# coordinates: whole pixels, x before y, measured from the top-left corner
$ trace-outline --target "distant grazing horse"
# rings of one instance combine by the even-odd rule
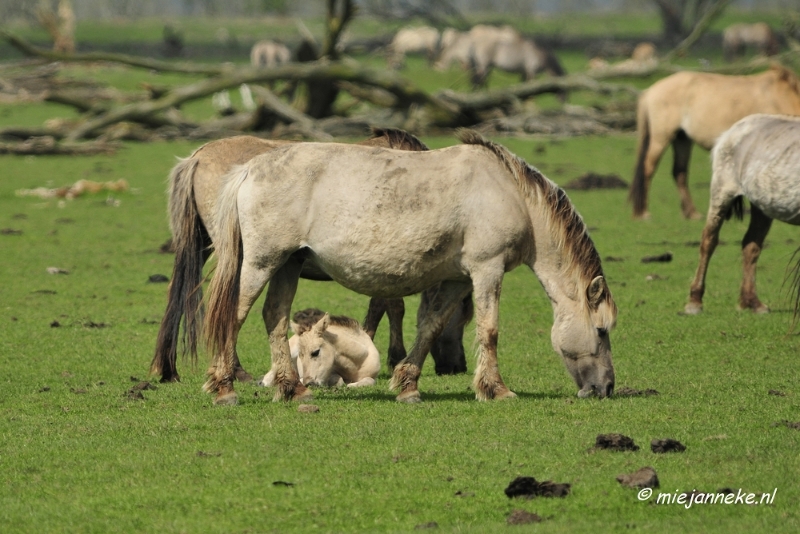
[[[290,50],[282,43],[270,40],[263,40],[258,42],[252,47],[250,56],[252,65],[256,67],[276,67],[290,62],[292,56]]]
[[[177,358],[181,322],[183,322],[183,342],[194,360],[197,356],[198,316],[201,309],[202,296],[203,266],[211,255],[216,236],[215,222],[216,202],[228,173],[234,165],[242,165],[254,157],[292,142],[268,140],[250,136],[238,136],[209,142],[198,149],[189,157],[180,161],[170,172],[168,210],[175,251],[175,260],[172,277],[168,291],[168,303],[159,331],[150,373],[161,376],[161,382],[179,381]],[[403,343],[402,324],[404,305],[402,299],[371,299],[364,326],[369,335],[373,337],[384,314],[388,315],[390,326],[390,343],[388,354],[390,368],[406,357],[406,351]],[[361,144],[411,150],[427,150],[426,146],[413,136],[402,131],[391,129],[375,129],[372,137]],[[449,347],[459,347],[459,350],[433,356],[443,369],[459,369],[466,366],[464,351],[461,342],[461,328],[446,328],[439,341]],[[236,379],[246,381],[252,378],[241,366],[237,357],[235,361]],[[328,275],[308,269],[303,272],[304,277],[320,280],[329,280]],[[471,297],[465,307],[471,310]]]
[[[464,144],[433,151],[413,152],[331,143],[300,143],[275,149],[234,170],[223,190],[217,210],[217,267],[210,286],[204,330],[213,358],[204,390],[216,393],[215,404],[235,404],[237,399],[233,384],[237,335],[259,293],[269,283],[263,317],[268,335],[278,391],[275,399],[302,400],[312,397],[292,367],[287,335],[290,310],[302,270],[309,264],[355,292],[385,298],[399,298],[439,285],[418,325],[416,340],[408,356],[394,368],[390,387],[400,389],[397,401],[419,402],[418,379],[430,345],[471,290],[474,294],[476,326],[480,350],[473,383],[478,400],[515,397],[500,377],[497,360],[499,298],[504,274],[524,263],[536,273],[555,309],[551,340],[578,387],[580,397],[613,393],[614,377],[609,331],[615,325],[617,310],[604,278],[600,259],[584,223],[561,188],[501,146],[486,140],[466,130],[459,135]]]
[[[563,76],[565,72],[559,61],[553,53],[540,47],[532,40],[520,37],[511,41],[502,39],[498,40],[491,46],[484,46],[476,45],[474,49],[474,57],[475,79],[477,85],[486,85],[486,80],[493,67],[507,72],[520,74],[522,81],[532,80],[538,73],[545,72],[554,76]]]
[[[388,48],[388,63],[393,68],[403,68],[406,54],[421,54],[425,55],[430,63],[435,57],[440,45],[440,34],[437,29],[429,26],[422,26],[420,27],[408,27],[400,29],[393,38]]]
[[[777,54],[779,50],[778,40],[769,25],[763,22],[749,24],[747,23],[739,23],[728,26],[723,32],[723,51],[725,59],[730,61],[743,54],[747,47],[751,47],[763,54],[769,56]]]
[[[800,117],[758,114],[749,116],[739,121],[722,135],[713,150],[713,171],[709,209],[701,240],[699,265],[691,287],[689,303],[685,307],[685,313],[696,314],[702,312],[702,301],[705,289],[705,279],[710,259],[717,245],[719,233],[724,219],[734,214],[741,219],[743,215],[743,198],[748,198],[751,208],[750,224],[742,242],[743,276],[739,301],[739,309],[750,309],[757,313],[766,313],[770,309],[761,302],[756,293],[756,264],[773,219],[800,226],[800,182],[797,177],[800,172]]]
[[[800,115],[800,87],[794,74],[782,67],[775,67],[758,75],[738,76],[693,72],[680,72],[658,81],[640,95],[637,110],[638,152],[637,162],[629,196],[633,204],[633,213],[635,218],[648,218],[647,199],[650,182],[664,151],[670,143],[675,153],[672,173],[680,194],[682,212],[685,218],[700,218],[689,193],[687,172],[693,142],[710,151],[719,136],[741,118],[756,113]]]
[[[290,326],[295,335],[289,339],[290,352],[302,384],[306,386],[340,386],[357,387],[375,385],[381,367],[379,353],[371,338],[355,319],[342,316],[332,316],[315,308],[311,308],[295,313]],[[273,369],[261,379],[260,386],[275,386],[275,370]]]

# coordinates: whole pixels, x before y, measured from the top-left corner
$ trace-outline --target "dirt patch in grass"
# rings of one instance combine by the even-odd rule
[[[528,512],[524,510],[514,510],[507,518],[507,524],[512,525],[518,525],[536,523],[543,521],[543,519],[538,515],[534,513]]]
[[[617,481],[624,486],[635,488],[659,488],[659,482],[656,471],[651,466],[645,466],[635,472],[627,474],[621,474],[616,477]]]
[[[628,183],[621,179],[620,175],[614,174],[603,175],[592,172],[587,173],[571,181],[564,185],[564,189],[579,190],[612,189],[628,189]]]
[[[622,434],[616,433],[611,433],[607,434],[599,434],[596,438],[595,446],[591,450],[631,451],[637,451],[640,447],[634,443],[633,439]]]
[[[674,439],[667,438],[665,439],[655,439],[651,441],[651,448],[652,452],[657,453],[680,452],[684,452],[686,449],[685,445]]]
[[[632,388],[625,386],[614,392],[615,396],[627,397],[646,396],[650,396],[659,395],[658,391],[654,389],[650,389],[640,390]]]
[[[546,481],[540,482],[532,477],[516,477],[504,491],[508,498],[523,497],[529,499],[536,497],[564,497],[570,493],[571,484],[565,483],[556,483],[552,481]]]

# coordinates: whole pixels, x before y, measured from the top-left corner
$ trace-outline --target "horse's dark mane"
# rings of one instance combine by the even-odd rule
[[[387,128],[371,127],[372,139],[386,138],[391,148],[399,148],[411,151],[428,151],[429,149],[426,145],[415,136],[403,130],[394,128]]]
[[[564,191],[535,168],[500,145],[484,138],[477,132],[461,128],[457,134],[462,143],[484,146],[495,154],[507,167],[518,180],[519,187],[527,196],[532,188],[541,193],[541,197],[548,205],[554,221],[563,233],[563,243],[568,249],[576,265],[578,265],[587,282],[603,274],[600,257],[588,233],[584,222]]]
[[[309,330],[327,313],[315,308],[309,308],[304,310],[299,311],[294,314],[293,319],[297,326],[294,333],[299,335]],[[361,325],[354,319],[344,316],[330,315],[330,324],[351,329],[355,331],[361,330]]]
[[[792,71],[782,65],[776,63],[771,65],[770,70],[775,72],[782,81],[786,82],[795,93],[800,95],[800,81]]]

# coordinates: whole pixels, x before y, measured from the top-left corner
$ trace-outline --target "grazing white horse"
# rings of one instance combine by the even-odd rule
[[[291,52],[285,44],[270,40],[263,40],[258,42],[252,47],[250,56],[251,64],[256,67],[275,67],[291,62]]]
[[[743,266],[743,277],[738,305],[740,309],[750,309],[757,313],[766,313],[770,309],[757,297],[755,280],[756,266],[764,241],[774,219],[794,225],[800,225],[800,183],[797,176],[800,171],[800,117],[777,115],[755,114],[738,121],[720,137],[712,152],[713,162],[712,166],[711,197],[706,223],[702,234],[699,263],[685,310],[689,314],[697,314],[701,312],[707,270],[710,259],[718,243],[719,232],[724,220],[734,214],[741,218],[743,214],[743,198],[750,200],[751,212],[750,224],[742,242]]]
[[[437,29],[429,26],[423,26],[419,27],[411,27],[401,28],[394,36],[388,48],[388,59],[389,65],[393,68],[403,68],[406,54],[423,54],[432,62],[440,46],[440,34]]]
[[[752,47],[760,53],[769,56],[777,54],[779,50],[778,40],[769,25],[763,22],[751,23],[753,24],[743,23],[732,24],[724,29],[723,34],[723,51],[725,59],[730,61],[743,54],[748,46]]]
[[[302,143],[279,147],[235,170],[227,180],[217,206],[217,266],[210,288],[204,333],[213,358],[204,390],[216,393],[215,404],[236,404],[237,398],[233,385],[234,359],[239,331],[257,297],[269,283],[263,312],[278,389],[275,399],[302,400],[312,397],[292,366],[288,341],[289,314],[303,266],[312,265],[342,285],[361,294],[395,299],[440,284],[418,324],[416,341],[407,357],[394,367],[391,388],[399,389],[398,402],[420,402],[418,383],[424,361],[433,341],[471,290],[474,295],[476,328],[480,349],[473,384],[478,400],[514,398],[499,374],[497,355],[499,300],[504,274],[523,263],[536,273],[552,304],[555,316],[550,340],[577,385],[579,397],[612,395],[615,384],[609,333],[616,323],[617,309],[603,275],[600,258],[583,221],[562,189],[503,147],[467,130],[459,133],[464,144],[434,151],[413,152],[331,143]]]
[[[290,352],[302,384],[306,386],[339,386],[358,387],[375,385],[377,376],[380,371],[380,355],[372,340],[355,319],[342,316],[332,316],[317,309],[308,309],[296,313],[290,326],[295,335],[289,339]],[[261,379],[260,386],[275,386],[275,371],[272,370]]]

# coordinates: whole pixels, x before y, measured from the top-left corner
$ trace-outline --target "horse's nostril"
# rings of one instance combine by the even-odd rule
[[[614,383],[611,383],[606,386],[605,396],[609,397],[613,395],[614,387]]]

